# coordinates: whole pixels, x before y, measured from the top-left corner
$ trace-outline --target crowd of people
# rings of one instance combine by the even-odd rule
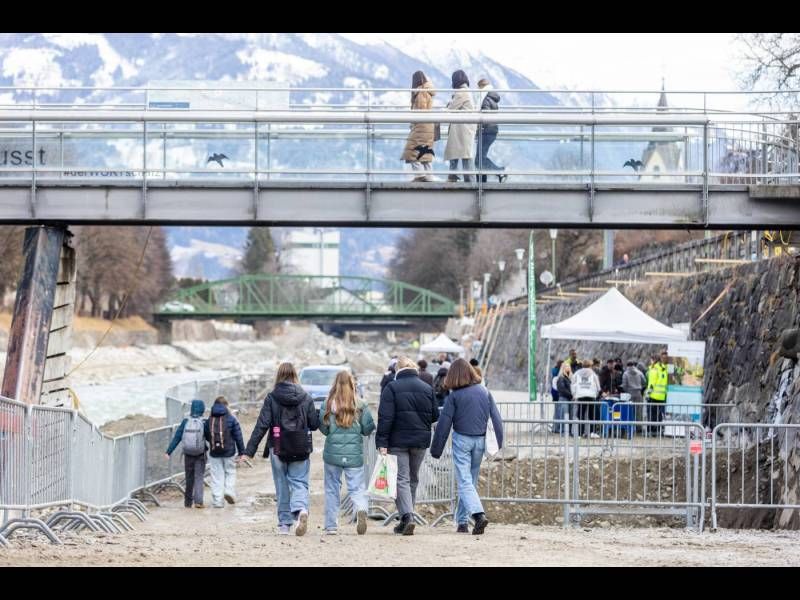
[[[498,182],[502,182],[508,177],[502,172],[506,167],[498,166],[488,155],[490,148],[498,136],[499,128],[497,124],[478,125],[473,123],[451,123],[448,128],[447,139],[444,151],[444,160],[448,162],[451,173],[448,177],[449,182],[461,181],[457,173],[460,163],[464,182],[472,182],[473,160],[477,156],[476,166],[479,171],[497,171]],[[412,123],[401,158],[410,165],[415,174],[414,181],[435,181],[432,171],[432,164],[435,157],[435,143],[441,136],[439,123]],[[452,73],[451,84],[454,91],[446,109],[456,111],[472,111],[476,108],[467,74],[462,69]],[[433,108],[434,87],[423,71],[416,71],[412,76],[411,110],[429,110]],[[480,96],[478,104],[481,111],[495,111],[499,109],[500,95],[493,89],[489,79],[483,78],[478,81]],[[483,183],[488,179],[485,173],[480,175]]]
[[[599,359],[578,360],[576,350],[570,349],[568,358],[558,361],[552,369],[551,395],[556,405],[554,419],[554,432],[572,435],[574,431],[568,431],[565,420],[596,421],[600,419],[598,401],[611,398],[640,405],[646,402],[647,408],[646,419],[651,422],[659,422],[664,420],[667,392],[669,355],[666,351],[652,356],[648,367],[639,361],[629,360],[624,367],[622,358],[609,358],[602,367]],[[586,423],[575,433],[584,437],[599,437],[598,424]],[[657,428],[651,425],[647,430],[652,434]]]
[[[451,362],[442,359],[435,379],[427,371],[427,361],[416,363],[404,356],[393,359],[382,381],[377,426],[367,405],[358,399],[356,380],[348,370],[339,371],[320,410],[300,384],[296,370],[290,362],[280,364],[272,391],[267,395],[247,444],[243,442],[241,427],[222,396],[215,401],[209,419],[203,419],[205,404],[200,400],[192,400],[189,416],[180,423],[166,453],[167,459],[182,442],[186,480],[184,507],[204,508],[203,483],[207,454],[211,465],[212,507],[219,508],[235,503],[236,462],[255,455],[264,436],[268,439],[262,456],[269,457],[277,502],[278,534],[288,535],[293,528],[298,537],[307,533],[309,517],[309,481],[313,431],[318,430],[326,437],[322,458],[324,465],[324,533],[337,534],[342,476],[355,509],[357,534],[366,534],[368,501],[364,476],[363,438],[375,433],[376,452],[397,458],[397,489],[395,502],[400,520],[393,532],[402,535],[413,535],[415,525],[413,518],[419,469],[428,451],[435,460],[441,457],[452,429],[452,453],[459,498],[456,514],[457,532],[469,534],[469,519],[473,519],[473,535],[483,534],[489,522],[477,492],[478,471],[486,446],[487,427],[490,421],[498,447],[502,447],[503,423],[492,396],[484,384],[479,367],[459,357]]]

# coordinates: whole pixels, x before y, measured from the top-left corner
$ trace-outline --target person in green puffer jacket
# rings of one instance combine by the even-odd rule
[[[320,411],[320,430],[326,437],[323,454],[325,499],[325,533],[336,534],[340,502],[341,477],[344,472],[349,494],[356,510],[357,532],[361,536],[366,532],[367,522],[367,500],[363,469],[364,461],[362,436],[369,436],[376,428],[369,409],[365,403],[357,401],[356,382],[351,372],[342,370],[338,373],[325,404]]]

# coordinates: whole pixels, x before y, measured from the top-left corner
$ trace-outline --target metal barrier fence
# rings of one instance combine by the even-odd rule
[[[797,452],[800,433],[800,424],[763,424],[723,423],[713,429],[710,507],[713,528],[717,528],[719,509],[757,509],[784,510],[777,521],[778,526],[787,526],[792,518],[796,520],[800,502],[798,494],[799,471],[796,464],[797,458],[789,452]]]
[[[178,458],[164,459],[163,453],[177,426],[173,425],[112,438],[102,433],[82,415],[70,409],[23,404],[13,400],[0,398],[0,530],[0,537],[6,540],[17,530],[32,529],[42,532],[54,543],[61,544],[57,531],[81,528],[114,532],[131,529],[131,525],[122,513],[129,513],[142,520],[147,509],[131,495],[172,479],[184,470]],[[54,509],[45,517],[34,516],[46,509]]]
[[[479,486],[479,494],[484,501],[499,502],[559,504],[564,508],[564,526],[588,514],[662,514],[684,516],[687,527],[702,528],[704,505],[703,483],[705,476],[703,429],[699,424],[643,421],[634,424],[641,427],[654,427],[655,433],[651,436],[626,439],[619,435],[613,435],[615,443],[610,444],[608,439],[597,439],[568,436],[565,429],[561,434],[549,432],[550,421],[517,419],[504,421],[504,450],[497,460],[487,461]],[[607,420],[569,420],[570,425],[579,428],[604,428],[613,424]],[[664,433],[667,427],[673,428],[675,434],[667,437]]]
[[[649,418],[648,407],[664,409],[664,421],[690,422],[700,424],[707,428],[707,434],[718,423],[729,421],[734,413],[735,405],[731,403],[708,403],[694,404],[672,403],[665,404],[641,402],[610,402],[605,400],[591,401],[552,401],[547,400],[532,402],[497,402],[498,411],[503,419],[518,419],[547,421],[549,431],[559,432],[564,419],[574,419],[605,420],[614,421],[614,424],[593,428],[597,434],[606,437],[610,435],[611,430],[617,431],[621,428],[629,437],[639,432],[643,435],[650,435],[648,429],[631,423],[645,421]],[[670,435],[671,429],[667,428],[666,435]]]
[[[587,514],[649,514],[672,515],[684,519],[687,527],[702,528],[705,506],[705,459],[704,429],[699,423],[635,421],[636,427],[653,427],[653,435],[626,439],[617,431],[599,439],[585,438],[552,432],[553,419],[506,418],[504,422],[504,449],[492,460],[485,460],[482,466],[477,491],[484,502],[527,504],[548,504],[562,507],[565,527]],[[454,515],[458,499],[451,444],[438,460],[427,454],[420,468],[415,505],[446,505],[446,510],[432,524]],[[365,481],[369,479],[378,456],[373,435],[364,439]],[[614,422],[607,420],[566,420],[575,432],[580,428],[611,428]],[[370,500],[370,517],[385,517],[385,523],[398,516],[392,509]],[[346,514],[352,511],[352,503],[345,501],[342,509]],[[422,516],[414,514],[420,524],[428,524]],[[507,408],[515,403],[502,403]],[[531,410],[540,408],[528,405]]]
[[[440,459],[435,459],[427,452],[418,472],[418,483],[415,495],[415,504],[446,504],[449,510],[436,521],[434,525],[443,517],[454,514],[455,508],[455,478],[452,466],[452,446],[449,440]],[[363,440],[364,464],[364,481],[368,484],[379,455],[375,441],[376,431],[369,436],[365,436]],[[400,515],[392,508],[387,508],[381,500],[369,499],[368,515],[373,518],[380,517],[385,519],[383,524],[387,524],[393,519]],[[348,496],[343,502],[341,512],[353,516],[354,507]],[[427,524],[427,520],[415,512],[414,517],[419,524]],[[395,501],[386,501],[388,505]]]

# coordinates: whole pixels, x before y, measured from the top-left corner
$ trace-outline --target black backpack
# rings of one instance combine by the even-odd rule
[[[208,423],[211,436],[211,456],[220,456],[226,453],[227,450],[233,448],[234,444],[231,429],[227,423],[228,413],[218,416],[211,416]]]
[[[278,412],[272,432],[273,450],[282,462],[293,462],[306,460],[312,451],[312,437],[307,425],[306,417],[301,405],[291,406],[283,406],[274,400]]]

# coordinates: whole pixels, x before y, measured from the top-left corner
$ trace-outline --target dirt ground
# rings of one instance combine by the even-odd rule
[[[723,530],[699,534],[679,528],[584,527],[566,530],[556,526],[490,523],[484,536],[456,534],[449,520],[435,528],[418,527],[413,537],[396,536],[379,521],[370,521],[366,536],[357,536],[353,525],[340,523],[340,536],[323,536],[322,437],[315,436],[315,452],[312,458],[310,529],[305,537],[277,536],[274,491],[267,461],[259,457],[253,460],[253,469],[243,465],[238,470],[238,504],[221,509],[184,509],[180,495],[172,491],[161,495],[162,507],[153,509],[145,522],[132,521],[135,531],[113,535],[101,533],[62,534],[64,546],[52,546],[42,537],[13,536],[10,549],[0,549],[0,566],[191,565],[268,565],[272,566],[367,565],[377,566],[536,565],[653,565],[649,557],[657,557],[657,564],[676,566],[800,565],[800,531],[743,531]],[[210,504],[210,491],[206,488],[206,502]],[[251,426],[245,422],[243,429],[249,433]],[[487,506],[488,516],[492,518],[491,507]]]

